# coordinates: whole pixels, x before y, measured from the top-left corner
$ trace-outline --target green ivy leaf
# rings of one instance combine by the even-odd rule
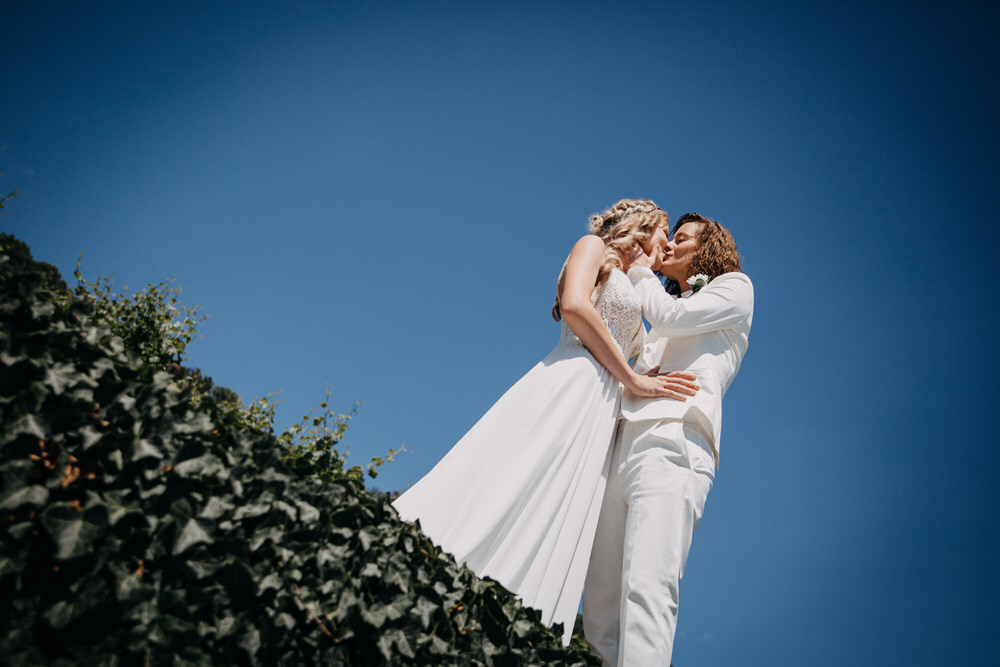
[[[392,658],[396,652],[408,658],[414,658],[416,656],[405,634],[399,629],[390,629],[381,635],[377,641],[377,645],[384,658],[388,661],[393,662],[397,662]]]
[[[149,458],[161,459],[165,458],[160,449],[145,439],[137,440],[132,448],[130,460],[134,462]]]
[[[171,551],[172,555],[179,555],[193,546],[202,543],[210,544],[215,541],[206,528],[207,522],[200,521],[191,517],[186,523],[182,529]]]
[[[11,491],[6,488],[0,491],[0,509],[15,510],[25,506],[39,506],[45,504],[49,496],[49,491],[46,487],[38,485],[30,485],[19,489]]]
[[[248,653],[252,657],[256,655],[261,646],[261,641],[259,632],[254,628],[240,638],[237,645]]]
[[[221,460],[217,456],[210,454],[205,454],[201,456],[183,461],[175,464],[173,469],[174,473],[181,477],[189,477],[199,475],[203,475],[207,476],[216,475],[224,470],[224,466]]]
[[[0,444],[5,444],[12,441],[19,436],[25,435],[42,440],[47,439],[47,433],[43,426],[34,415],[28,414],[20,417],[4,429],[3,437]]]
[[[55,363],[48,367],[46,370],[44,383],[52,388],[54,394],[58,396],[78,381],[79,375],[74,365],[69,363]]]
[[[95,540],[102,532],[101,526],[96,523],[86,512],[82,514],[68,503],[54,503],[44,509],[40,515],[41,522],[46,531],[56,544],[55,558],[61,560],[71,559],[88,553],[91,549]]]

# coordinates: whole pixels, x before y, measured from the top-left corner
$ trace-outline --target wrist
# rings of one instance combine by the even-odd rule
[[[649,277],[656,278],[651,268],[637,264],[633,264],[627,271],[627,276],[634,284],[643,279]]]
[[[630,370],[627,378],[623,383],[624,387],[631,392],[636,393],[639,386],[640,378],[643,377],[634,371]]]

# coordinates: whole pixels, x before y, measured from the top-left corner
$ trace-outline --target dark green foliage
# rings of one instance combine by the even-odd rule
[[[216,385],[211,387],[208,393],[218,402],[235,404],[239,402],[239,396],[232,390],[224,386]]]
[[[38,273],[42,276],[44,288],[51,291],[60,298],[64,300],[69,298],[70,292],[58,269],[52,264],[35,260],[27,244],[8,233],[0,233],[0,254],[6,255],[11,269],[14,273]]]
[[[540,625],[536,615],[494,582],[480,580],[430,543],[415,526],[399,521],[386,495],[366,492],[359,473],[331,464],[319,476],[301,461],[285,464],[285,450],[272,434],[249,428],[238,415],[184,380],[184,370],[166,371],[126,348],[109,328],[93,324],[93,305],[79,301],[57,302],[37,273],[15,272],[6,257],[0,257],[0,662],[57,667],[75,665],[599,665],[580,642],[564,650],[556,634]]]
[[[186,346],[197,337],[197,325],[206,319],[197,306],[187,307],[180,304],[179,297],[181,290],[172,279],[149,285],[134,294],[127,294],[127,286],[116,293],[112,289],[112,277],[98,277],[89,284],[83,279],[79,259],[74,274],[77,282],[74,292],[76,297],[91,306],[95,320],[106,326],[120,339],[127,350],[136,351],[145,362],[162,369],[183,363]],[[189,382],[208,384],[197,372],[186,376]]]

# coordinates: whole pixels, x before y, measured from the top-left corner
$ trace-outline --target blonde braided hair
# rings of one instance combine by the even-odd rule
[[[621,269],[625,266],[622,257],[627,256],[635,243],[643,243],[653,234],[659,225],[669,225],[669,215],[651,200],[623,199],[601,213],[593,215],[589,218],[588,231],[602,239],[605,245],[605,261],[598,274],[595,286],[603,283],[615,267]],[[560,302],[565,278],[565,265],[558,278],[556,299],[552,311],[553,318],[558,322],[561,318]]]

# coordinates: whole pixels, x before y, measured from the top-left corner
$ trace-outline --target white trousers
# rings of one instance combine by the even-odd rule
[[[669,667],[672,652],[679,598],[679,587],[694,532],[702,516],[707,496],[714,480],[715,467],[711,446],[703,435],[691,425],[676,421],[623,422],[619,427],[583,595],[583,621],[587,641],[603,660],[604,667]]]

